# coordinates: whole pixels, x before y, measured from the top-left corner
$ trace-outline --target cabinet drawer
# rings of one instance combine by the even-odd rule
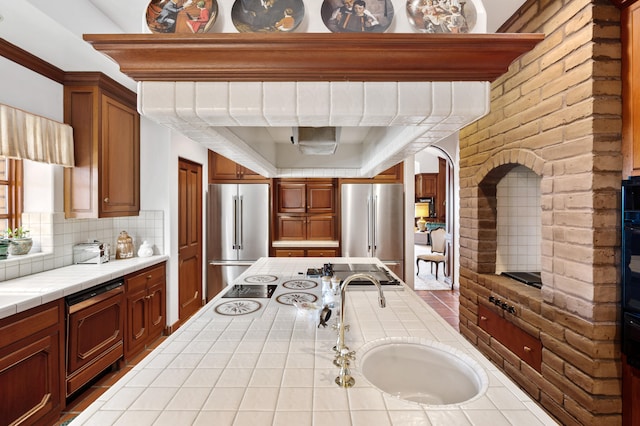
[[[160,283],[164,283],[165,279],[165,268],[164,263],[162,264],[152,266],[132,274],[126,276],[125,280],[127,287],[127,292],[135,291],[150,286]]]
[[[0,348],[4,347],[12,343],[46,329],[52,326],[58,325],[63,310],[61,303],[53,302],[52,303],[12,316],[0,321]]]
[[[275,251],[275,257],[304,257],[305,255],[305,250],[301,249],[278,249],[276,250]]]
[[[337,257],[337,251],[333,249],[308,249],[307,252],[307,256],[310,257]]]
[[[532,336],[483,305],[478,305],[478,318],[479,326],[520,358],[522,360],[541,373],[542,349],[542,345],[540,340]]]

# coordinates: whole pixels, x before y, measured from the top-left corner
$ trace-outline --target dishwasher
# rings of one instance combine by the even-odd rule
[[[118,278],[71,295],[65,298],[66,306],[66,396],[68,397],[88,383],[102,372],[124,357],[124,316],[125,312],[124,279]]]

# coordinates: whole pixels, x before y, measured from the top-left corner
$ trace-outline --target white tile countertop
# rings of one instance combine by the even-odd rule
[[[81,264],[68,266],[5,281],[0,283],[0,319],[7,317],[67,296],[77,292],[167,260],[168,256],[162,255],[147,257],[137,257],[126,259],[111,260],[102,264]]]
[[[271,298],[222,298],[224,292],[213,299],[76,418],[72,425],[267,425],[480,425],[555,425],[555,421],[412,291],[407,287],[385,288],[386,308],[379,308],[375,286],[348,286],[344,321],[351,326],[345,337],[347,345],[357,353],[351,372],[357,383],[350,389],[340,388],[334,381],[340,369],[333,364],[336,331],[330,327],[323,328],[287,303],[294,293],[302,292],[311,299],[321,299],[320,279],[305,276],[306,269],[321,267],[324,262],[347,263],[347,258],[261,258],[234,283],[261,283],[278,285]],[[360,373],[357,355],[377,340],[391,337],[399,341],[428,341],[468,360],[483,372],[484,386],[480,394],[460,404],[428,405],[403,400],[377,389]],[[382,264],[375,259],[351,258],[349,262]],[[243,308],[251,313],[230,315]]]

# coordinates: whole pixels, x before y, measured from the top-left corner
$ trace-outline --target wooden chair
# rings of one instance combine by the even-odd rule
[[[439,264],[443,263],[443,274],[446,258],[445,254],[446,248],[445,240],[446,232],[445,228],[437,228],[430,231],[431,249],[431,254],[417,255],[416,262],[417,276],[419,273],[419,262],[422,261],[429,262],[431,266],[431,272],[433,275],[433,266],[435,263],[436,269],[435,278],[437,278]]]

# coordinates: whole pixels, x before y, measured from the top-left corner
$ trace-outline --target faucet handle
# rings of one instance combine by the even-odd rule
[[[337,322],[332,325],[332,329],[338,331],[340,330],[340,324],[341,323]],[[344,329],[345,331],[349,331],[350,329],[350,325],[346,324],[345,323]]]

